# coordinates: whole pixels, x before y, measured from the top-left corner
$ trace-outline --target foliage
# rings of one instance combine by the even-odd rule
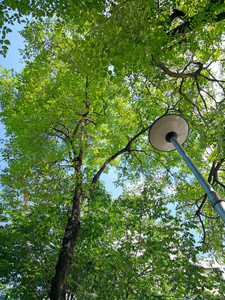
[[[196,245],[194,237],[190,230],[196,228],[196,222],[185,221],[179,211],[173,216],[164,203],[168,196],[163,191],[163,183],[153,181],[149,184],[143,184],[124,193],[120,198],[113,200],[100,185],[94,193],[83,203],[82,224],[81,230],[75,251],[74,259],[67,285],[67,297],[76,295],[76,299],[138,299],[154,299],[158,297],[174,299],[199,299],[203,297],[207,299],[217,299],[223,295],[224,283],[218,273],[212,273],[208,276],[204,276],[204,270],[198,264],[198,255],[205,248]],[[48,296],[53,270],[52,266],[56,263],[60,242],[68,213],[68,207],[62,207],[62,202],[52,197],[47,203],[39,202],[34,206],[24,203],[19,215],[14,209],[18,207],[16,203],[11,203],[11,209],[8,213],[9,220],[7,226],[1,228],[1,240],[5,242],[1,246],[1,261],[2,287],[7,299],[7,294],[13,299],[42,299]],[[212,292],[213,288],[218,289],[220,283],[220,290],[217,296]],[[64,195],[68,193],[64,189]]]
[[[91,299],[95,297],[99,299],[168,299],[182,299],[186,298],[190,299],[211,298],[210,293],[213,289],[213,281],[216,288],[220,281],[222,290],[224,283],[220,277],[215,278],[205,277],[203,269],[197,265],[198,254],[205,249],[200,246],[196,246],[194,236],[189,231],[196,228],[196,222],[185,221],[179,212],[173,216],[168,210],[165,204],[165,200],[168,196],[163,191],[163,184],[159,179],[157,183],[153,181],[129,189],[118,199],[106,203],[104,198],[95,191],[85,205],[82,230],[81,229],[79,242],[75,251],[75,265],[70,278],[70,291],[79,299]]]
[[[31,16],[35,18],[42,19],[46,16],[51,16],[59,10],[63,11],[67,5],[67,1],[41,1],[37,1],[31,0],[33,1],[26,0],[22,1],[14,0],[10,1],[6,0],[7,1],[1,1],[0,8],[0,26],[1,32],[0,47],[0,54],[5,57],[10,45],[10,40],[6,39],[8,34],[13,31],[10,27],[16,23],[16,22],[20,23],[24,23],[28,22],[28,17]]]
[[[190,126],[190,135],[184,147],[217,191],[225,197],[224,158],[224,46],[222,42],[224,27],[224,7],[221,1],[185,1],[143,1],[121,2],[85,1],[76,6],[69,3],[65,10],[70,12],[67,17],[63,17],[63,11],[59,6],[59,13],[42,21],[32,21],[21,31],[27,45],[21,53],[26,64],[20,75],[3,69],[0,83],[1,119],[6,127],[8,140],[2,154],[8,164],[1,177],[2,186],[4,215],[14,220],[9,227],[9,233],[15,224],[18,231],[22,230],[25,216],[31,209],[37,207],[31,218],[33,224],[43,216],[48,224],[58,222],[53,243],[62,238],[62,246],[57,260],[56,255],[60,245],[55,246],[50,255],[50,265],[57,261],[55,274],[51,268],[40,280],[40,285],[48,290],[51,299],[64,299],[68,288],[78,296],[104,293],[96,288],[95,279],[99,278],[103,286],[107,284],[105,276],[100,278],[96,268],[91,274],[84,265],[84,276],[90,277],[93,284],[87,287],[82,277],[76,280],[87,254],[86,249],[101,240],[95,260],[101,260],[100,254],[106,250],[104,245],[109,245],[110,260],[121,262],[126,274],[125,281],[121,279],[122,269],[118,268],[119,275],[109,278],[112,292],[123,298],[126,292],[133,298],[137,289],[136,283],[128,284],[141,272],[132,256],[126,257],[132,247],[137,250],[130,239],[127,246],[123,239],[129,218],[129,207],[124,207],[124,198],[135,202],[126,195],[109,205],[110,216],[107,220],[113,229],[111,235],[96,223],[96,232],[103,235],[90,241],[92,233],[83,240],[87,199],[91,199],[92,215],[99,205],[99,197],[93,198],[101,174],[107,171],[110,165],[114,165],[119,173],[117,184],[147,180],[154,186],[163,181],[158,193],[163,195],[166,189],[172,191],[172,197],[166,196],[167,201],[178,202],[183,214],[178,217],[166,216],[162,228],[157,226],[157,217],[141,220],[156,231],[159,235],[173,239],[175,250],[178,243],[185,254],[181,262],[188,270],[187,251],[190,247],[193,260],[198,249],[188,242],[190,221],[185,229],[181,219],[198,220],[198,227],[203,245],[216,256],[223,256],[224,240],[224,225],[206,200],[206,196],[176,153],[160,153],[149,145],[147,134],[152,123],[157,117],[170,113],[176,113],[186,118]],[[58,213],[58,217],[52,212],[41,212],[40,206],[49,201]],[[168,227],[171,221],[172,228],[180,226],[184,234],[184,241],[179,239],[179,234],[172,235]],[[150,298],[150,293],[145,284],[157,277],[140,278],[143,293]],[[111,241],[120,240],[124,247],[128,247],[127,253],[114,248]],[[113,210],[121,219],[121,230],[112,224]],[[186,294],[178,287],[173,288],[174,297]],[[112,271],[109,264],[102,267],[111,277]],[[169,277],[163,277],[162,284],[170,287]],[[22,208],[25,200],[30,203],[26,214]],[[30,246],[21,248],[25,257],[30,250]],[[173,261],[167,257],[165,264],[172,268]],[[24,269],[20,266],[17,275],[28,269],[25,262]],[[45,240],[46,247],[50,247],[50,235]],[[145,262],[140,255],[137,259],[143,267]],[[22,244],[31,239],[25,233]],[[33,242],[39,257],[39,243]],[[53,227],[45,226],[43,236]],[[135,223],[134,230],[140,235],[139,226]],[[163,206],[161,212],[157,216],[166,215]],[[11,206],[16,215],[8,214]],[[69,272],[71,266],[75,266],[75,273]],[[151,250],[147,259],[154,259]],[[112,283],[118,276],[117,282],[112,289]],[[3,2],[4,9],[11,6]],[[6,271],[10,269],[6,259]],[[36,2],[38,10],[42,3]],[[139,246],[143,248],[146,238]],[[52,275],[51,292],[49,280]],[[15,205],[19,208],[19,212],[15,212]],[[123,216],[122,206],[127,213]],[[51,8],[47,15],[53,15]],[[76,261],[80,256],[81,265]],[[48,11],[48,1],[44,10]],[[33,10],[31,1],[29,11]]]

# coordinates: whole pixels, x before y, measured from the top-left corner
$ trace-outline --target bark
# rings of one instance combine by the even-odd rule
[[[50,295],[50,300],[66,300],[66,285],[69,272],[73,260],[74,250],[77,240],[80,229],[80,215],[82,202],[85,197],[93,192],[96,188],[96,184],[100,176],[109,163],[117,157],[122,154],[130,150],[131,146],[138,138],[140,136],[148,130],[149,130],[150,126],[148,126],[137,133],[134,137],[130,139],[125,147],[110,157],[104,162],[102,166],[93,178],[91,187],[84,193],[82,189],[82,172],[81,168],[83,153],[81,150],[79,156],[75,158],[74,162],[76,161],[75,167],[78,175],[78,182],[80,182],[75,190],[75,194],[73,200],[73,204],[72,213],[68,220],[62,245],[62,249],[61,249],[56,267],[56,271],[55,275],[52,280]]]
[[[167,32],[168,37],[169,36],[174,36],[177,34],[185,34],[189,31],[193,30],[199,25],[203,26],[210,23],[211,22],[219,22],[225,19],[225,12],[224,12],[217,14],[216,13],[217,8],[223,7],[224,3],[224,0],[210,0],[207,7],[205,7],[204,11],[198,13],[191,17],[186,17],[185,13],[179,10],[175,9],[174,8],[173,12],[170,17],[170,26],[174,19],[179,18],[184,20],[184,22],[173,29]],[[199,24],[199,20],[201,20],[200,22]]]
[[[187,78],[195,78],[200,75],[203,68],[203,65],[200,63],[198,63],[199,67],[198,68],[195,72],[189,73],[184,73],[174,72],[172,71],[160,61],[156,61],[154,57],[153,56],[153,61],[155,62],[157,66],[161,68],[161,70],[162,70],[171,77],[178,78],[186,79]]]
[[[73,206],[72,213],[68,220],[63,240],[61,249],[56,267],[56,271],[55,275],[52,280],[50,295],[50,300],[65,300],[66,292],[66,286],[67,280],[69,273],[70,268],[72,264],[74,252],[74,248],[77,240],[80,229],[80,217],[81,207],[84,196],[81,186],[75,190],[75,194],[73,200]]]

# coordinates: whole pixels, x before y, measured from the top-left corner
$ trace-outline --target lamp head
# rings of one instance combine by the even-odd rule
[[[173,136],[177,138],[178,142],[182,145],[186,140],[188,136],[189,131],[189,127],[188,124],[184,118],[178,115],[172,114],[170,115],[166,115],[157,119],[152,125],[149,131],[149,141],[154,148],[161,151],[171,151],[175,149],[174,145],[170,142],[170,138]]]

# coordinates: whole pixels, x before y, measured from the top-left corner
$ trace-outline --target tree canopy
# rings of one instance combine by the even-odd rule
[[[222,259],[224,244],[224,225],[208,202],[204,193],[176,152],[163,153],[151,148],[147,135],[152,123],[160,116],[167,114],[178,114],[186,118],[190,126],[190,135],[184,147],[215,189],[224,197],[225,191],[224,161],[225,157],[224,126],[224,51],[223,38],[225,15],[223,1],[191,1],[127,1],[85,1],[77,5],[59,3],[59,13],[47,0],[42,8],[42,2],[28,2],[29,9],[20,12],[19,19],[24,14],[33,12],[35,17],[40,17],[32,5],[47,11],[46,15],[52,17],[28,22],[21,34],[26,42],[25,48],[21,53],[26,65],[20,73],[2,69],[0,81],[1,119],[6,128],[7,138],[2,154],[8,165],[1,175],[2,193],[2,262],[2,287],[6,298],[21,299],[50,297],[50,299],[90,299],[94,297],[101,299],[150,299],[155,297],[179,299],[203,296],[210,299],[209,282],[214,285],[220,281],[218,274],[206,277],[197,263],[198,254],[208,252]],[[118,174],[117,184],[123,186],[126,182],[140,187],[124,193],[119,199],[113,199],[107,194],[99,180],[103,172],[107,172],[111,165],[116,167]],[[201,241],[200,246],[195,243],[191,229],[198,230]],[[170,214],[165,210],[168,203],[176,205],[176,213]],[[2,11],[19,8],[3,1]],[[223,296],[223,282],[220,289],[218,297]]]

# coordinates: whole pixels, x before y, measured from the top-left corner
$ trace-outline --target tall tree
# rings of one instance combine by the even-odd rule
[[[166,2],[139,1],[115,3],[107,2],[99,7],[95,1],[91,4],[83,3],[84,10],[74,7],[74,16],[71,20],[54,18],[41,23],[32,23],[22,32],[27,44],[23,54],[27,64],[21,74],[14,75],[3,70],[1,80],[1,94],[2,118],[10,138],[3,152],[10,166],[2,177],[8,197],[24,197],[33,203],[40,201],[39,192],[44,194],[45,190],[53,191],[58,183],[57,178],[72,177],[71,187],[71,211],[66,227],[50,295],[50,299],[65,299],[66,285],[80,228],[81,205],[84,200],[95,191],[97,183],[102,173],[107,171],[108,166],[114,164],[121,170],[120,181],[127,180],[137,181],[141,175],[147,178],[157,170],[168,184],[174,185],[176,196],[183,205],[185,213],[192,217],[196,214],[203,229],[203,243],[213,246],[212,251],[222,252],[224,244],[223,225],[206,201],[205,195],[188,176],[188,170],[180,164],[179,156],[175,153],[170,155],[159,153],[151,148],[147,140],[147,133],[152,123],[157,117],[167,113],[178,113],[190,120],[191,135],[187,143],[200,168],[209,173],[208,180],[224,194],[224,177],[223,173],[224,155],[224,81],[220,72],[223,66],[224,54],[222,39],[224,28],[224,8],[221,1],[189,2]],[[187,193],[180,193],[185,189]]]
[[[52,284],[51,299],[63,299],[66,288],[66,282],[73,257],[73,250],[76,243],[80,227],[80,220],[81,206],[84,198],[94,191],[98,180],[103,171],[105,171],[110,162],[115,161],[120,155],[129,151],[133,143],[145,132],[149,129],[148,119],[139,118],[140,110],[134,111],[133,98],[127,86],[112,84],[108,76],[103,77],[99,82],[99,73],[106,74],[104,69],[96,73],[94,69],[89,71],[89,61],[85,59],[86,53],[83,43],[83,37],[74,32],[74,38],[71,42],[75,49],[71,49],[70,38],[64,38],[68,27],[60,34],[62,27],[55,26],[55,31],[49,41],[57,44],[55,46],[48,44],[48,49],[42,49],[33,62],[28,63],[22,73],[12,78],[8,85],[9,77],[2,76],[2,98],[3,118],[7,127],[9,136],[13,133],[13,138],[5,149],[5,154],[9,155],[9,147],[12,155],[9,160],[10,178],[15,184],[14,190],[21,194],[27,195],[28,199],[32,197],[32,201],[37,201],[31,195],[37,195],[36,191],[40,189],[40,184],[47,181],[51,185],[59,175],[66,169],[70,170],[68,174],[73,173],[74,180],[73,184],[72,211],[67,223],[62,246]],[[39,29],[38,34],[40,38],[29,32],[31,40],[39,44],[43,31]],[[73,60],[66,48],[70,51],[77,51],[79,55]],[[62,49],[66,51],[65,56],[61,59]],[[147,114],[150,108],[141,108]],[[129,119],[124,119],[124,112]],[[6,184],[9,179],[6,173]],[[43,26],[39,24],[43,30],[47,23]],[[48,30],[52,30],[50,22]],[[66,64],[68,58],[70,63]]]

